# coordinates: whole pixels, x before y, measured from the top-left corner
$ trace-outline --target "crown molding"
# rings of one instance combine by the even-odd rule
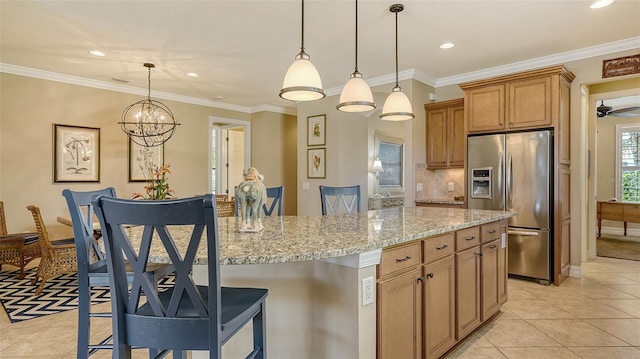
[[[640,36],[552,55],[466,73],[435,79],[425,73],[412,69],[405,70],[398,73],[398,80],[414,79],[435,88],[463,83],[522,71],[565,63],[608,54],[640,48]],[[10,64],[0,63],[0,72],[8,73],[47,80],[144,96],[147,96],[147,89],[112,83],[24,67]],[[231,104],[205,99],[163,92],[151,91],[153,97],[168,100],[245,113],[254,113],[264,111],[293,115],[297,114],[297,108],[282,107],[266,104],[250,107]],[[370,87],[395,83],[395,74],[389,74],[366,80]],[[325,90],[327,96],[340,95],[343,85]]]
[[[148,90],[125,85],[115,84],[107,82],[52,72],[3,63],[0,63],[0,72],[59,82],[88,87],[125,93],[143,96],[148,96]],[[265,111],[288,114],[295,114],[295,109],[288,108],[269,105],[262,105],[251,107],[237,105],[193,97],[152,90],[151,95],[155,98],[221,109],[234,111],[244,113],[253,113]]]
[[[562,64],[568,62],[624,51],[636,49],[640,48],[640,36],[631,38],[594,46],[552,55],[509,64],[461,74],[437,79],[435,88],[439,87],[458,84],[498,76],[544,67]]]

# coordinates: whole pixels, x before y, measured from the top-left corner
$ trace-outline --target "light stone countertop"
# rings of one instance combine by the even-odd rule
[[[459,201],[449,198],[429,198],[427,199],[421,199],[414,201],[417,203],[438,204],[449,204],[462,205],[465,203],[463,199]]]
[[[263,217],[264,230],[256,233],[241,233],[237,231],[239,220],[235,217],[222,217],[218,219],[219,232],[220,263],[226,265],[279,263],[323,259],[357,254],[447,232],[454,231],[515,216],[516,212],[420,207],[400,207],[368,211],[357,214],[352,214],[329,216],[303,216]],[[191,231],[175,229],[172,234],[181,254],[186,249]],[[167,263],[170,259],[153,243],[149,262]],[[207,264],[206,242],[202,240],[194,264]],[[129,230],[135,238],[139,232],[139,227],[133,227]],[[156,245],[160,241],[153,240]]]

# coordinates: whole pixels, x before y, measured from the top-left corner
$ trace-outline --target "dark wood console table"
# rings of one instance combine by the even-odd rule
[[[640,203],[636,202],[625,202],[603,201],[597,201],[597,212],[598,238],[601,234],[601,222],[603,219],[607,220],[624,221],[624,236],[627,236],[627,222],[640,223]]]

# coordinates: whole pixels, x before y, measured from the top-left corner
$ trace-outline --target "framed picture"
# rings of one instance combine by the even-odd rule
[[[99,182],[100,178],[100,128],[95,128],[54,124],[54,182]]]
[[[145,147],[140,145],[129,139],[128,151],[129,165],[128,174],[129,172],[129,182],[144,182],[148,180],[152,177],[152,172],[156,167],[164,164],[164,144],[153,147]]]
[[[308,178],[326,178],[326,162],[326,148],[314,148],[312,149],[307,149],[308,155]]]
[[[318,115],[314,116],[308,116],[308,128],[307,145],[312,146],[325,145],[326,135],[325,127],[326,123],[326,115]]]

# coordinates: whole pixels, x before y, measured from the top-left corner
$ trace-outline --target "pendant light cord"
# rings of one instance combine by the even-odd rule
[[[302,0],[301,17],[301,52],[305,53],[304,52],[304,0]]]
[[[355,73],[358,73],[358,2],[359,1],[355,0]]]
[[[151,67],[149,67],[148,70],[148,97],[149,101],[150,99],[151,84],[150,86],[151,81],[150,79],[151,73]]]
[[[395,12],[395,52],[396,72],[396,85],[397,87],[399,83],[398,74],[398,12]]]

